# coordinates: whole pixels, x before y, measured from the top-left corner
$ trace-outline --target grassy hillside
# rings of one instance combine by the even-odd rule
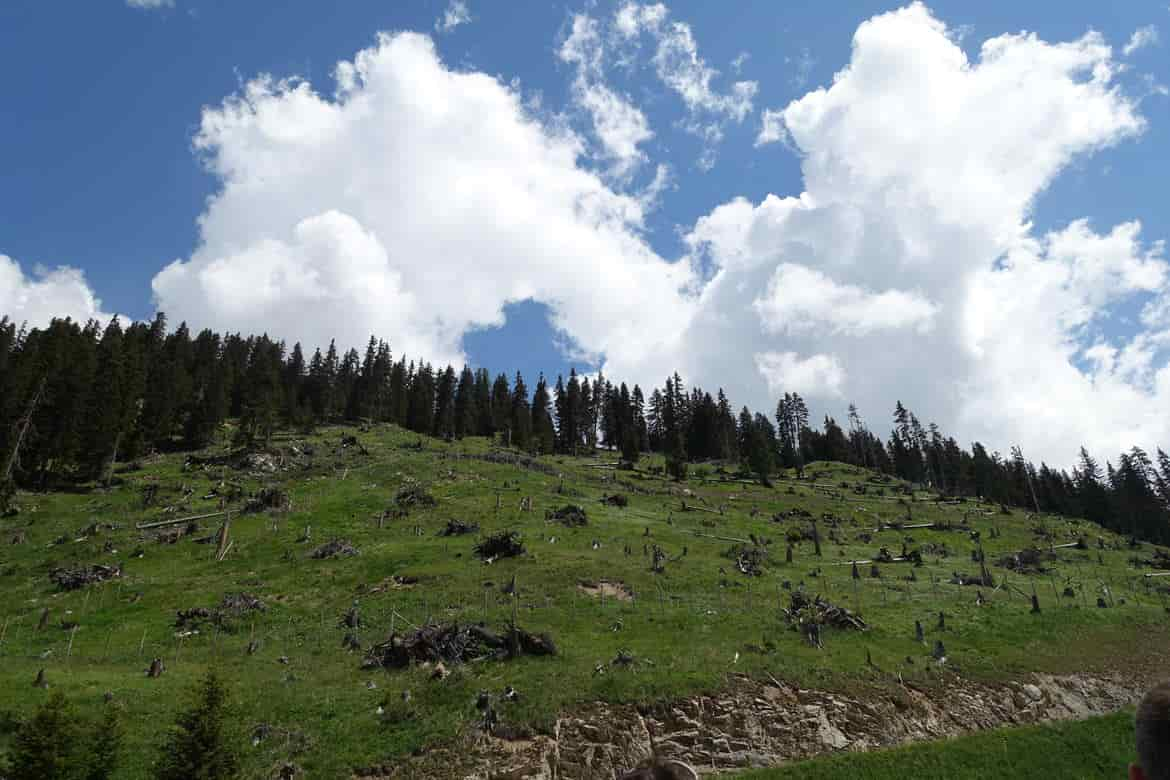
[[[1112,715],[1084,720],[998,730],[938,743],[928,743],[862,754],[849,754],[793,764],[782,768],[755,771],[739,775],[744,780],[833,780],[837,778],[868,780],[900,780],[904,778],[962,780],[980,780],[991,777],[1032,778],[1122,778],[1133,755],[1133,712],[1120,712]]]
[[[807,685],[853,689],[885,684],[896,674],[927,686],[943,672],[993,680],[1032,671],[1081,671],[1137,663],[1168,639],[1166,596],[1129,561],[1152,556],[1085,522],[1033,517],[971,502],[939,505],[924,493],[900,499],[865,471],[838,464],[813,464],[801,482],[786,474],[771,489],[721,478],[713,467],[697,468],[681,486],[654,473],[662,461],[643,458],[635,472],[614,470],[612,455],[505,463],[485,439],[445,443],[384,425],[367,431],[328,427],[311,436],[281,436],[268,458],[184,466],[185,454],[161,456],[120,472],[113,486],[19,497],[20,515],[2,520],[0,709],[22,716],[46,695],[31,685],[38,670],[80,705],[96,709],[111,690],[131,723],[126,777],[141,776],[163,729],[207,667],[218,668],[233,688],[242,738],[264,723],[269,737],[244,752],[250,774],[264,776],[289,759],[313,777],[345,776],[350,768],[390,760],[477,727],[476,695],[514,685],[521,697],[499,709],[502,722],[518,728],[547,728],[558,712],[590,700],[641,701],[716,689],[729,672],[798,680]],[[342,648],[345,634],[355,632],[363,650],[397,632],[428,622],[481,621],[503,630],[516,607],[521,627],[553,636],[559,654],[461,666],[442,682],[429,681],[429,670],[362,671],[363,652]],[[862,614],[871,629],[865,633],[825,630],[822,650],[810,647],[783,617],[792,592],[802,588]],[[215,512],[224,493],[231,496],[230,548],[219,562],[215,544],[195,541],[214,534],[222,518],[205,519],[197,532],[165,544],[135,525]],[[217,607],[226,595],[244,592],[260,598],[267,608],[185,636],[176,626],[177,610]],[[1071,543],[1083,538],[1089,549],[1059,548],[1044,575],[1022,575],[994,565],[1003,555],[1031,546]],[[48,577],[53,568],[122,562],[123,576],[76,590],[61,590]],[[485,564],[472,551],[479,538],[503,529],[521,533],[527,553]],[[741,574],[728,550],[753,535],[771,540],[760,577]],[[971,530],[978,530],[997,588],[949,585],[953,572],[978,575]],[[862,564],[854,581],[849,559],[873,559],[883,545],[896,557],[904,545],[923,554],[923,566]],[[292,508],[241,514],[247,498],[266,486],[287,491]],[[309,552],[332,539],[347,539],[361,554],[317,561]],[[588,525],[569,528],[544,516],[567,503],[584,507]],[[580,587],[603,580],[625,584],[633,598],[599,597]],[[398,491],[416,484],[436,499],[435,506],[399,505]],[[823,557],[808,538],[794,542],[793,563],[785,563],[786,537],[805,537],[817,518]],[[450,519],[480,524],[479,535],[439,536]],[[952,529],[874,529],[889,522],[950,524]],[[624,649],[641,663],[594,673]],[[342,615],[356,603],[363,623],[356,632],[342,625]],[[929,662],[936,639],[945,641],[946,666]],[[652,572],[651,545],[668,555],[662,573]],[[167,667],[157,680],[144,675],[155,656]],[[629,498],[625,508],[600,501],[615,492]],[[915,642],[915,619],[925,626],[925,644]],[[515,577],[518,600],[501,590]],[[341,447],[342,436],[357,436],[358,446]],[[1033,588],[1043,611],[1030,613]]]

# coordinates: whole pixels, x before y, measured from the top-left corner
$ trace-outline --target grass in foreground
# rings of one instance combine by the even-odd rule
[[[838,778],[882,780],[941,778],[956,780],[1004,777],[1019,778],[1123,778],[1133,755],[1133,713],[1129,710],[1086,720],[996,730],[945,741],[919,744],[862,754],[850,753],[793,764],[782,768],[754,771],[738,776],[744,780],[834,780]]]

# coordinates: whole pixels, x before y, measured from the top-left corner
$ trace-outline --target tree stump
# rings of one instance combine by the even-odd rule
[[[38,631],[42,631],[47,627],[50,611],[48,607],[42,609],[37,628]]]
[[[45,677],[45,671],[42,667],[38,672],[33,683],[33,687],[45,689],[49,687]]]
[[[1032,614],[1036,614],[1041,613],[1041,608],[1039,603],[1037,594],[1033,593],[1031,597],[1031,605],[1032,603],[1031,612]]]
[[[155,657],[152,661],[149,669],[145,675],[149,678],[156,678],[160,677],[164,670],[162,659]]]

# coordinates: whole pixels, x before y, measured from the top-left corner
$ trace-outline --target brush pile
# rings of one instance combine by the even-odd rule
[[[408,510],[412,508],[421,508],[432,507],[437,504],[437,499],[417,482],[409,482],[398,490],[394,500],[398,508],[402,510]]]
[[[333,540],[318,547],[310,553],[310,557],[314,559],[329,559],[354,556],[359,554],[359,550],[352,545],[348,540],[342,539],[338,540]]]
[[[439,532],[439,536],[457,536],[479,532],[479,525],[473,522],[456,520],[448,520],[446,527]]]
[[[122,573],[121,566],[112,566],[95,564],[74,568],[67,568],[61,567],[53,569],[49,574],[49,579],[62,590],[75,590],[93,584],[120,577]]]
[[[587,525],[587,517],[584,508],[577,505],[567,504],[556,510],[549,510],[545,516],[546,521],[551,521],[558,522],[568,527],[581,527]]]
[[[1044,566],[1044,562],[1055,560],[1057,556],[1053,553],[1041,550],[1035,547],[1031,547],[1003,557],[997,561],[996,565],[1021,574],[1042,574],[1049,570]]]
[[[258,513],[266,510],[287,511],[291,508],[291,499],[287,492],[277,487],[272,486],[262,488],[248,500],[244,507],[244,511],[248,513]]]
[[[790,607],[783,610],[788,623],[795,629],[806,624],[814,624],[839,629],[865,631],[869,628],[861,617],[846,608],[835,605],[818,595],[810,599],[808,595],[802,591],[793,591],[790,596]]]
[[[486,562],[491,562],[500,558],[513,557],[521,555],[526,551],[518,533],[513,531],[502,531],[485,538],[476,545],[474,549],[477,555]]]
[[[372,646],[363,663],[363,668],[404,668],[414,663],[440,663],[451,666],[485,660],[496,660],[522,655],[555,655],[557,651],[554,642],[547,634],[533,634],[520,628],[506,629],[504,633],[497,633],[481,625],[452,624],[432,624],[420,627],[404,635],[394,634],[386,641]]]

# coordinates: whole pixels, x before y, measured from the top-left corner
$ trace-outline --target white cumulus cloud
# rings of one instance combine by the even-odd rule
[[[765,352],[754,355],[758,371],[764,377],[770,391],[776,394],[783,392],[794,392],[807,395],[839,396],[845,379],[845,371],[836,357],[832,355],[819,354],[803,357],[794,352]]]
[[[856,286],[837,283],[820,271],[796,264],[784,263],[776,268],[763,295],[751,303],[761,321],[764,330],[770,333],[793,333],[802,331],[825,330],[834,334],[862,335],[878,330],[912,328],[922,332],[927,332],[938,309],[934,304],[912,292],[894,290],[872,293]]]
[[[16,260],[0,253],[0,316],[6,316],[16,324],[27,323],[31,327],[44,327],[55,317],[69,317],[82,324],[92,318],[104,321],[112,316],[101,310],[101,303],[87,283],[81,270],[65,266],[53,269],[37,268],[27,275]]]
[[[219,106],[206,109],[194,143],[222,187],[200,218],[200,243],[190,258],[174,261],[152,280],[157,304],[175,321],[216,328],[271,333],[316,346],[336,337],[340,345],[361,345],[372,333],[388,339],[394,351],[444,362],[461,360],[461,337],[469,329],[502,323],[504,305],[531,298],[550,304],[555,322],[583,355],[609,354],[628,363],[658,351],[672,351],[692,305],[679,291],[692,283],[689,265],[668,263],[654,254],[641,238],[644,202],[616,192],[578,164],[584,146],[578,136],[530,117],[516,90],[482,73],[452,71],[440,61],[429,37],[404,33],[380,36],[376,44],[336,67],[336,93],[326,97],[307,83],[258,78]]]
[[[851,59],[829,85],[813,90],[781,110],[769,133],[786,138],[801,158],[805,190],[797,196],[769,195],[757,204],[738,198],[716,208],[696,223],[687,237],[694,262],[710,276],[684,340],[688,348],[668,360],[705,385],[721,384],[735,397],[766,408],[779,391],[796,388],[838,415],[845,400],[854,400],[880,431],[897,397],[925,420],[935,420],[967,441],[977,438],[1001,450],[1019,441],[1032,457],[1066,465],[1082,442],[1105,456],[1136,443],[1150,448],[1170,438],[1170,384],[1164,324],[1167,268],[1158,243],[1143,245],[1136,222],[1098,231],[1080,220],[1042,237],[1033,236],[1029,215],[1036,199],[1070,162],[1142,132],[1145,122],[1114,80],[1120,68],[1101,36],[1091,32],[1073,41],[1050,43],[1026,32],[987,39],[971,61],[956,44],[954,34],[921,3],[865,21],[855,32]],[[1148,326],[1133,336],[1106,335],[1101,325],[1126,305],[1143,308]]]

